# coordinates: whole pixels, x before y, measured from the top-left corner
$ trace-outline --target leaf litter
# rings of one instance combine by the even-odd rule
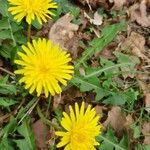
[[[58,43],[65,50],[69,51],[72,55],[75,62],[79,57],[79,61],[85,58],[79,66],[77,74],[75,74],[74,82],[74,86],[70,85],[61,95],[56,95],[53,99],[52,109],[48,117],[53,121],[61,116],[61,111],[65,110],[69,113],[68,105],[78,101],[78,102],[85,101],[93,106],[98,114],[102,116],[100,121],[103,123],[104,131],[102,132],[107,132],[115,139],[125,137],[124,133],[128,134],[129,141],[132,146],[138,143],[142,145],[148,145],[150,140],[150,126],[149,122],[140,123],[138,111],[136,105],[141,108],[144,106],[147,112],[143,112],[147,115],[150,111],[150,95],[149,76],[148,72],[149,68],[150,59],[147,53],[149,48],[147,42],[147,35],[133,29],[133,25],[131,29],[130,21],[140,27],[142,31],[149,28],[150,24],[148,0],[137,1],[135,0],[108,0],[110,1],[102,0],[78,0],[79,4],[83,4],[82,11],[80,6],[79,20],[75,20],[74,14],[64,12],[60,15],[58,20],[54,24],[50,23],[42,32],[44,36],[48,36],[54,43]],[[101,66],[100,58],[103,57],[108,60],[104,63],[114,65],[119,59],[120,55],[118,57],[114,54],[119,52],[135,61],[137,57],[141,61],[135,65],[134,68],[126,67],[119,67],[114,69],[118,70],[122,73],[119,76],[113,78],[112,74],[113,70],[103,71],[97,76],[87,79],[86,75],[92,71],[99,71],[99,69],[106,69]],[[54,130],[46,126],[41,120],[36,120],[32,125],[36,144],[39,149],[48,149],[46,145],[51,145],[55,144],[55,139]],[[113,26],[103,31],[105,26],[114,24],[120,22],[120,18],[126,18],[127,16],[129,20],[128,31],[120,32],[123,30],[115,29]],[[136,122],[137,126],[141,125],[142,129],[141,131],[144,137],[143,139],[138,138],[135,140],[132,134],[135,130],[129,126]],[[116,92],[127,90],[131,87],[141,88],[141,94],[137,101],[132,97],[136,97],[135,91],[124,95],[119,94]],[[118,100],[122,100],[125,102],[121,107],[118,101],[118,106],[113,102],[105,104],[103,100],[108,98],[112,101],[114,97],[117,103],[117,97],[116,95],[123,96]],[[114,32],[107,33],[108,29],[113,31],[116,30],[116,38],[109,39]],[[120,10],[125,9],[125,17],[122,17]],[[3,124],[5,115],[2,113],[0,120]],[[106,41],[105,45],[101,47],[104,42],[99,44],[99,39]],[[97,8],[103,9],[102,14],[98,14]],[[114,92],[118,94],[109,98],[109,94]],[[113,135],[108,127],[111,126],[115,132]],[[47,102],[43,102],[42,107],[45,110]],[[140,73],[131,74],[132,68],[136,72],[144,72]],[[117,79],[121,86],[117,87],[115,84]],[[82,51],[87,53],[83,53],[88,57],[82,57],[81,55]],[[86,55],[91,49],[93,47],[91,55]],[[144,121],[146,120],[144,115],[140,112]],[[124,98],[132,100],[135,102],[124,100]],[[90,41],[95,38],[100,38],[92,41],[90,44]],[[106,141],[112,142],[108,137]],[[51,139],[48,143],[47,136]],[[44,135],[46,129],[47,133],[48,135]],[[99,54],[96,52],[102,49]],[[92,17],[88,14],[93,14],[93,17]],[[81,81],[79,86],[76,85]],[[139,83],[139,87],[135,85]],[[36,116],[36,113],[31,115]],[[130,73],[123,73],[123,71]],[[75,5],[76,8],[79,5]],[[106,43],[108,39],[109,43]],[[139,82],[135,82],[136,79]],[[135,121],[139,119],[139,122]],[[108,12],[109,10],[112,14]],[[106,34],[107,36],[103,38]],[[104,146],[102,142],[102,147]],[[85,7],[88,6],[88,9]]]

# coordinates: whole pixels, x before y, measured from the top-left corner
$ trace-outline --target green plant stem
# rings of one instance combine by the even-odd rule
[[[28,27],[27,35],[28,39],[28,42],[30,42],[31,36],[31,24],[29,24]]]
[[[44,117],[44,116],[38,104],[36,108],[36,109],[39,116],[44,123],[48,125],[53,127],[54,129],[59,130],[61,129],[55,124],[51,122],[51,121]]]

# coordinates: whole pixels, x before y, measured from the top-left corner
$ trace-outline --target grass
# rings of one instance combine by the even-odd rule
[[[121,34],[125,34],[127,31],[127,26],[128,22],[125,20],[119,23],[115,23],[102,26],[99,30],[101,34],[100,38],[94,37],[91,41],[85,42],[86,46],[82,54],[78,55],[78,59],[74,60],[75,72],[74,76],[67,87],[64,90],[62,94],[64,97],[68,94],[72,95],[71,88],[73,88],[83,96],[78,98],[84,100],[88,103],[91,103],[93,107],[97,105],[102,106],[106,108],[102,115],[101,124],[107,119],[107,117],[109,110],[116,105],[120,107],[125,114],[134,116],[132,124],[128,127],[133,131],[132,137],[128,134],[127,130],[123,131],[123,135],[117,135],[111,125],[96,138],[101,144],[96,148],[100,150],[128,150],[132,149],[139,150],[148,150],[150,146],[143,144],[144,135],[142,133],[142,127],[144,122],[150,120],[149,114],[145,111],[145,107],[142,101],[143,99],[143,93],[140,88],[136,79],[136,75],[140,72],[137,67],[141,63],[139,58],[128,53],[120,52],[113,52],[114,59],[108,59],[101,55],[96,58],[95,53],[100,53],[110,44],[116,41],[116,38]],[[30,95],[18,81],[18,79],[13,72],[16,68],[14,61],[17,52],[21,47],[21,45],[27,43],[27,25],[24,20],[22,23],[17,24],[7,10],[8,5],[6,0],[0,0],[1,5],[0,8],[0,59],[3,63],[0,67],[0,143],[0,150],[23,150],[27,149],[32,150],[36,150],[35,135],[31,126],[35,120],[42,120],[43,124],[47,125],[49,129],[60,130],[60,122],[65,106],[68,105],[66,101],[56,109],[53,109],[54,102],[52,96],[47,100],[42,96],[38,98],[34,95]],[[67,0],[63,0],[61,1],[57,0],[59,7],[54,18],[55,21],[65,14],[69,12],[74,16],[73,22],[79,24],[80,24],[79,20],[80,10],[77,6],[72,4]],[[37,38],[35,33],[42,29],[36,21],[32,25],[33,34],[31,31],[32,38]],[[51,144],[47,144],[47,149],[55,150],[58,138],[53,135]],[[81,66],[86,74],[82,75],[80,71]],[[99,65],[92,67],[92,60],[94,57],[94,63]],[[91,101],[87,100],[89,95],[93,95]],[[91,37],[93,37],[93,33],[89,33]],[[69,102],[70,105],[75,102]],[[88,26],[86,30],[90,30]],[[129,77],[133,74],[133,78]]]

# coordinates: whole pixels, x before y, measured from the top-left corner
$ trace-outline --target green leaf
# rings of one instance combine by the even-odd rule
[[[8,12],[7,8],[8,10],[7,4],[7,0],[0,0],[0,14],[1,14],[6,17],[7,15],[8,17]]]
[[[2,78],[1,76],[0,81],[0,94],[16,94],[17,90],[16,91],[16,86],[12,84],[8,83],[8,76]]]
[[[25,150],[29,149],[29,146],[26,144],[28,144],[26,140],[24,139],[20,139],[18,140],[14,140],[14,141],[17,145],[19,149],[20,150]]]
[[[3,46],[4,47],[0,46],[0,55],[5,58],[7,59],[10,58],[10,49],[12,48],[8,49],[10,48],[6,48]]]
[[[79,8],[74,6],[70,1],[66,0],[54,0],[57,2],[58,6],[58,7],[55,13],[57,15],[55,16],[54,17],[55,20],[61,17],[59,16],[62,14],[71,13],[74,17],[74,19],[77,18],[78,14],[79,16],[80,10]]]
[[[4,139],[5,138],[7,137],[9,133],[11,133],[16,130],[17,126],[17,120],[13,117],[11,117],[9,122],[0,132],[0,138],[2,135]]]
[[[126,149],[127,150],[128,148],[128,136],[126,135],[124,135],[120,142],[119,143],[119,144],[121,147]],[[119,150],[117,147],[116,150]]]
[[[1,84],[0,82],[0,93],[3,94],[16,94],[16,86],[15,85],[7,84]]]
[[[14,150],[14,146],[12,140],[11,140],[7,138],[3,138],[1,142],[0,143],[0,150]]]
[[[8,19],[3,17],[0,21],[0,30],[5,29],[9,29],[9,26]]]
[[[10,98],[4,97],[0,97],[0,106],[4,107],[8,107],[17,103],[17,102]]]
[[[140,127],[135,124],[133,124],[129,127],[131,127],[131,130],[132,128],[134,133],[133,136],[135,139],[139,138],[141,134],[141,130]]]
[[[135,56],[129,55],[124,54],[119,52],[116,52],[114,53],[118,60],[118,63],[130,63],[130,65],[122,66],[120,66],[122,72],[124,72],[123,75],[124,77],[133,76],[136,70],[136,64],[137,66],[140,62],[139,58]]]
[[[135,101],[136,99],[137,101],[137,95],[138,97],[139,93],[138,91],[135,91],[131,88],[125,91],[118,91],[120,92],[115,91],[111,93],[113,95],[111,95],[103,101],[104,104],[119,105],[123,105],[127,102],[129,105]]]
[[[90,74],[86,75],[85,78],[93,77],[94,76],[98,76],[103,72],[105,72],[106,75],[111,74],[113,73],[110,71],[113,70],[113,72],[117,72],[115,71],[118,70],[118,67],[128,66],[133,65],[132,63],[128,62],[126,63],[122,63],[109,66],[102,68],[98,70],[94,71]],[[110,72],[111,72],[111,73],[107,73]]]
[[[123,137],[123,138],[119,143],[118,140],[115,136],[111,128],[109,129],[108,129],[106,134],[102,135],[99,135],[97,138],[97,139],[100,143],[99,150],[128,150],[126,149],[128,146],[128,142],[127,142],[128,140]]]
[[[144,145],[143,148],[144,146],[144,150],[150,150],[150,143],[149,145]]]
[[[19,31],[14,33],[14,36],[15,42],[16,40],[18,44],[26,44],[27,42],[27,37],[23,35],[22,31]]]
[[[32,24],[37,30],[38,28],[38,30],[42,28],[42,25],[36,20],[38,19],[34,19],[32,22]]]
[[[79,76],[75,76],[71,81],[72,84],[80,88],[81,91],[84,92],[94,90],[92,91],[96,93],[96,99],[97,101],[101,99],[105,96],[109,94],[109,92],[107,92],[100,86],[99,79],[97,78],[89,78],[88,80],[83,77]]]
[[[81,63],[85,63],[95,52],[99,52],[103,50],[105,46],[106,46],[116,38],[117,34],[121,31],[125,30],[126,28],[126,23],[124,22],[120,22],[122,23],[119,23],[107,26],[102,30],[102,33],[100,38],[97,38],[93,40],[89,43],[90,45],[90,47],[86,49],[83,53],[81,58],[79,58],[75,64],[75,68],[78,68],[79,67]]]
[[[23,30],[23,26],[20,26],[22,25],[10,20],[10,26],[12,30],[13,33],[15,33],[15,32]]]
[[[126,104],[124,103],[128,100],[124,97],[124,94],[123,93],[115,92],[117,93],[113,93],[112,96],[111,96],[103,101],[104,104],[119,105],[121,105]]]
[[[30,124],[28,120],[24,120],[22,123],[22,125],[17,128],[17,131],[25,138],[21,140],[14,140],[19,148],[21,150],[29,149],[30,150],[35,150],[36,148],[35,142],[34,135],[29,125]]]
[[[106,70],[103,71],[106,78],[111,78],[114,74],[119,72],[119,71],[118,67],[114,67],[112,66],[115,66],[115,64],[111,61],[105,58],[101,57],[100,60],[100,64],[102,67],[103,68]],[[107,71],[107,68],[109,68],[111,69],[108,69]],[[110,67],[113,67],[114,68],[112,68]]]
[[[4,40],[5,39],[12,39],[11,32],[9,29],[7,30],[1,30],[0,33],[0,39]]]

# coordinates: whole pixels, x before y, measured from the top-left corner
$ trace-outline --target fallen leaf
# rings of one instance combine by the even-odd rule
[[[134,123],[134,120],[131,114],[129,114],[126,116],[126,120],[125,125],[127,128],[131,126],[130,125]]]
[[[74,51],[78,48],[75,49],[74,47],[75,43],[76,42],[78,41],[74,39],[75,32],[78,30],[79,26],[72,23],[71,22],[73,18],[73,16],[69,13],[65,15],[56,21],[56,23],[54,23],[50,30],[49,35],[49,39],[51,39],[53,43],[58,44],[59,44],[61,48],[70,52],[71,53],[77,53]],[[71,51],[71,49],[68,49],[68,44],[71,40],[71,45],[73,46],[74,52]]]
[[[126,0],[108,0],[112,3],[114,3],[113,8],[111,9],[119,10],[123,7],[126,2]]]
[[[130,7],[129,12],[130,13],[131,21],[135,21],[139,24],[144,27],[149,27],[150,25],[150,16],[148,15],[147,8],[149,1],[147,0],[142,0],[140,4],[138,3],[137,3]]]
[[[145,59],[149,59],[145,56],[144,52],[145,54],[145,38],[141,35],[133,31],[125,40],[121,45],[121,49],[125,51],[129,51],[136,56],[138,56],[140,58]]]
[[[36,146],[40,149],[45,149],[46,147],[46,141],[44,140],[48,139],[48,133],[49,133],[48,129],[43,123],[41,120],[39,120],[34,123],[32,125],[33,130],[35,138]]]
[[[120,107],[116,106],[112,107],[112,108],[108,113],[108,117],[104,123],[103,124],[103,125],[105,128],[110,124],[117,133],[118,131],[118,133],[124,129],[124,126],[126,122],[126,118],[123,112],[122,112]]]
[[[85,11],[84,14],[85,18],[89,19],[90,23],[96,25],[101,25],[103,22],[103,16],[99,14],[98,14],[97,10],[94,14],[94,18],[91,18]]]
[[[144,95],[147,95],[145,94],[150,93],[150,82],[147,83],[146,81],[148,80],[149,82],[149,75],[147,74],[138,74],[137,76],[137,80],[140,86],[140,87],[143,91]],[[148,72],[147,71],[147,73],[148,73]]]
[[[53,99],[53,109],[56,109],[59,105],[61,101],[61,94],[58,94],[54,96]]]
[[[84,5],[90,5],[90,6],[95,8],[96,7],[101,6],[105,8],[108,8],[109,7],[107,1],[108,0],[77,0],[79,1]]]
[[[94,14],[93,24],[96,25],[101,25],[103,22],[103,16],[99,14],[98,14],[97,10]]]
[[[47,142],[45,143],[49,145],[54,145],[55,143],[55,132],[54,128],[51,127],[49,133],[51,135]],[[52,118],[52,123],[56,124],[56,120],[55,122]]]
[[[146,108],[145,109],[146,111],[150,113],[150,85],[149,78],[149,74],[144,73],[146,74],[138,74],[136,77],[137,80],[139,84],[139,86],[142,90],[144,95],[144,103]],[[146,72],[148,73],[148,71]]]
[[[10,118],[11,114],[4,114],[6,115],[0,114],[0,124],[1,126],[4,122],[8,122],[9,120],[9,116]]]
[[[100,115],[100,118],[102,116],[103,108],[103,106],[98,105],[97,104],[94,108],[96,112],[96,114]]]
[[[150,122],[145,122],[143,125],[142,132],[144,136],[144,142],[143,143],[147,145],[148,144],[150,144]]]
[[[145,110],[149,113],[150,113],[150,93],[147,93],[145,96],[145,101],[144,99],[145,103],[145,108],[146,106]]]

